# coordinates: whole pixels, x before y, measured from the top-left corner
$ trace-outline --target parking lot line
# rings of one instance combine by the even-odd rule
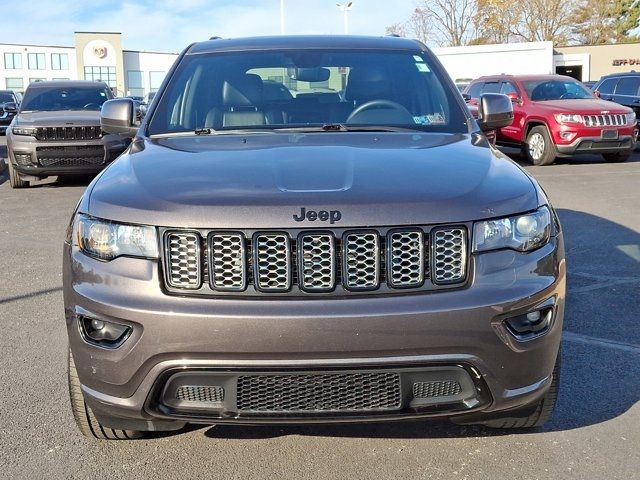
[[[608,339],[589,336],[568,331],[563,331],[563,340],[567,342],[579,343],[583,344],[594,345],[602,347],[614,349],[627,352],[640,354],[640,345],[637,345],[614,341]]]

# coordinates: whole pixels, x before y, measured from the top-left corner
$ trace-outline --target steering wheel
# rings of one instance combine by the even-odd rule
[[[560,95],[559,99],[564,99],[571,95],[575,95],[574,94],[570,92],[566,92],[561,95]]]
[[[101,109],[101,105],[97,103],[89,103],[85,105],[84,104],[83,109],[88,109],[90,108],[98,110]]]
[[[370,110],[381,109],[390,109],[406,117],[406,123],[414,123],[413,115],[402,105],[393,101],[381,99],[377,100],[371,100],[360,105],[353,110],[345,122],[350,124],[355,116],[356,117],[362,113]]]

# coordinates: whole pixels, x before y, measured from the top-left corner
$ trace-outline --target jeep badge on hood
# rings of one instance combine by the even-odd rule
[[[320,220],[321,221],[328,221],[332,224],[337,223],[342,217],[342,213],[338,210],[329,210],[331,211],[323,210],[318,211],[310,210],[307,211],[305,207],[302,207],[299,215],[294,214],[293,219],[298,222],[301,222],[305,220],[312,221]]]

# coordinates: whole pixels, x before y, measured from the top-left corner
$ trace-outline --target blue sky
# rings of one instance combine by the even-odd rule
[[[0,35],[0,43],[18,43],[58,45],[73,45],[73,31],[115,31],[123,33],[124,48],[145,50],[178,52],[189,43],[216,35],[223,37],[278,34],[280,29],[279,16],[280,0],[105,0],[31,0],[16,8],[11,8],[11,21],[4,20]],[[285,12],[286,34],[338,34],[343,32],[342,14],[335,4],[342,0],[285,0]],[[355,0],[349,18],[350,34],[384,34],[386,26],[407,19],[415,4],[415,0]]]

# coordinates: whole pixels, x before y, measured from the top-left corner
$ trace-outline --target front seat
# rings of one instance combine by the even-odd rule
[[[394,99],[391,86],[391,82],[386,72],[382,69],[378,67],[355,67],[350,70],[345,91],[345,99],[355,104],[356,106],[372,100],[381,100],[385,99],[390,100]]]
[[[253,74],[243,74],[223,82],[222,89],[222,106],[211,109],[208,113],[205,122],[205,127],[210,128],[257,126],[266,124],[265,113],[259,110],[259,106],[262,102],[263,94],[263,82],[260,76]]]

